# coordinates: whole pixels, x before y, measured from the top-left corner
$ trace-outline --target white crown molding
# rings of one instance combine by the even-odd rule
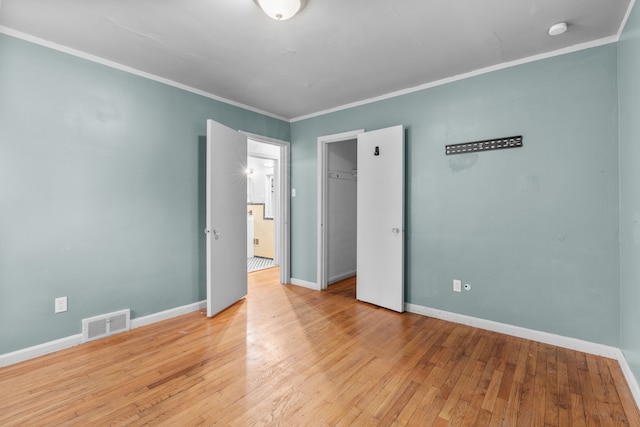
[[[637,0],[631,0],[618,30],[616,37],[616,41],[619,41],[620,38],[628,20],[636,1]]]
[[[221,97],[211,93],[204,91],[149,73],[109,60],[75,49],[62,45],[0,25],[0,33],[58,51],[128,73],[135,75],[173,87],[192,93],[230,105],[289,123],[289,119],[263,110]]]
[[[231,100],[158,76],[75,49],[39,38],[4,26],[0,26],[0,33],[4,34],[65,53],[164,84],[250,111],[290,123],[304,120],[397,97],[469,78],[488,73],[536,61],[600,46],[617,42],[636,0],[632,0],[616,35],[529,57],[491,66],[417,86],[354,102],[290,119],[279,115]]]
[[[548,52],[517,60],[503,63],[480,69],[428,83],[363,100],[324,110],[290,119],[291,123],[309,119],[344,110],[353,108],[389,99],[458,81],[488,73],[529,63],[583,50],[608,44],[615,43],[618,39],[616,35]]]

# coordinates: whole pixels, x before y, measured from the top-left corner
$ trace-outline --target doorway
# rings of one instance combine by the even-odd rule
[[[262,143],[248,138],[247,180],[247,268],[248,272],[279,266],[278,248],[280,247],[279,236],[276,232],[276,224],[279,219],[278,202],[281,196],[280,185],[281,178],[279,170],[280,156],[280,148],[274,145]]]
[[[329,284],[356,275],[356,229],[357,161],[357,135],[365,131],[361,129],[333,135],[318,137],[318,157],[319,161],[318,182],[318,262],[317,281],[319,289],[325,290]]]
[[[290,144],[287,142],[234,130],[213,120],[207,120],[205,163],[205,245],[207,316],[211,317],[243,298],[247,293],[247,266],[246,262],[247,248],[247,176],[248,138],[279,147],[280,160],[277,166],[278,173],[281,178],[280,188],[284,194],[289,194],[289,175]],[[280,262],[280,282],[285,284],[290,282],[290,261],[289,224],[290,206],[288,197],[280,197],[273,209],[279,213],[276,229],[280,243],[276,253]]]
[[[248,272],[250,254],[259,263],[269,263],[280,268],[280,282],[286,284],[290,282],[290,224],[289,220],[290,208],[289,192],[290,146],[289,142],[266,137],[245,132],[241,132],[247,136],[247,246]],[[249,253],[253,247],[253,254]]]
[[[331,267],[332,237],[340,239],[346,231],[337,229],[331,220],[336,221],[336,201],[345,203],[347,199],[331,192],[333,187],[346,185],[338,182],[343,179],[356,181],[356,261],[355,271],[343,274],[357,273],[356,296],[358,300],[400,312],[404,311],[404,153],[405,130],[402,124],[367,132],[354,131],[318,138],[318,157],[319,161],[318,192],[318,287],[324,290],[335,279],[346,278]],[[357,155],[355,164],[346,161],[339,156],[351,151],[349,145],[354,138]],[[354,168],[349,176],[348,168]]]

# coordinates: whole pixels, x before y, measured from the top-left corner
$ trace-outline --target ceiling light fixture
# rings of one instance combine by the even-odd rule
[[[261,8],[263,12],[273,19],[280,21],[286,20],[291,18],[296,14],[304,7],[306,0],[254,0]]]
[[[548,33],[550,36],[554,36],[562,34],[566,32],[567,30],[567,23],[565,22],[561,22],[556,24],[555,24],[550,27]]]

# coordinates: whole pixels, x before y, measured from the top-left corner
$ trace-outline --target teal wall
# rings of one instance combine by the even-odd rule
[[[374,103],[292,123],[292,187],[297,189],[297,197],[292,199],[292,277],[316,283],[317,137],[361,128],[372,130],[403,123],[407,128],[406,299],[411,303],[609,345],[619,345],[619,273],[617,47],[612,44],[502,70]],[[524,148],[445,157],[444,145],[519,134],[524,136]],[[451,292],[454,277],[472,285],[472,292]]]
[[[620,186],[621,274],[620,286],[621,300],[621,318],[620,322],[621,348],[636,378],[640,383],[640,169],[638,165],[640,160],[640,10],[637,4],[632,11],[618,45],[619,100],[620,118]]]
[[[1,34],[0,37],[0,326],[0,354],[79,333],[82,318],[130,307],[134,318],[205,299],[204,274],[204,138],[207,119],[214,119],[230,127],[288,141],[290,124]],[[68,296],[69,312],[53,315],[54,297]]]
[[[292,185],[298,196],[292,199],[292,277],[316,282],[317,137],[360,128],[371,130],[403,123],[407,129],[407,300],[412,303],[605,344],[622,346],[637,376],[640,366],[636,307],[640,297],[637,262],[639,237],[638,177],[631,160],[638,157],[637,126],[631,119],[638,110],[637,85],[632,76],[638,74],[638,12],[634,13],[619,47],[612,44],[502,70],[367,105],[290,124],[3,35],[0,39],[0,324],[15,326],[0,329],[0,354],[79,333],[80,319],[130,306],[135,318],[204,299],[204,121],[210,117],[231,127],[292,142]],[[523,134],[524,148],[458,156],[444,156],[445,144]],[[68,295],[70,311],[53,315],[53,298]],[[455,277],[473,285],[472,292],[452,293],[451,282]],[[618,76],[620,80],[621,170],[618,166]]]

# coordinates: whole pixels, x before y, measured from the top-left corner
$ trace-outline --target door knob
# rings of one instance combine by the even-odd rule
[[[392,233],[396,235],[399,234],[400,230],[399,228],[392,228]]]
[[[220,230],[218,229],[213,229],[214,238],[217,240],[219,239],[220,234]]]

